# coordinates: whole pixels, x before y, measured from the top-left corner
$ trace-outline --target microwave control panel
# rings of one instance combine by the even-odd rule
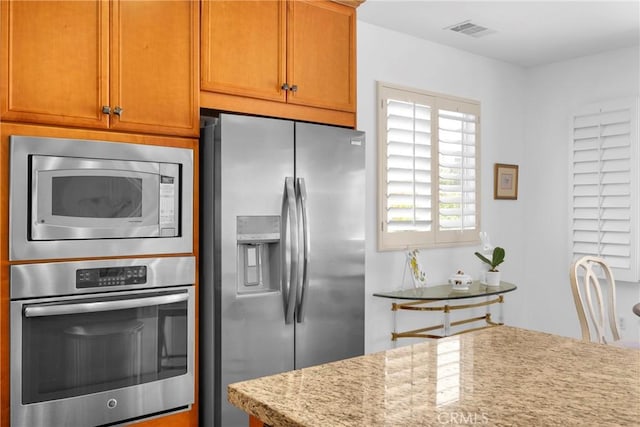
[[[76,269],[76,289],[86,288],[131,285],[145,284],[147,280],[147,266],[127,266],[125,267],[91,268],[87,269]]]

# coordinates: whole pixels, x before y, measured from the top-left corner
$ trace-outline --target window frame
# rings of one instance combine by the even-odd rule
[[[405,250],[409,249],[473,245],[479,243],[479,235],[481,220],[481,158],[480,154],[481,118],[481,106],[479,101],[385,83],[377,82],[377,112],[378,180],[378,219],[377,223],[378,251]],[[388,231],[387,208],[387,108],[386,99],[429,105],[431,114],[431,178],[430,189],[431,229],[427,231]],[[474,172],[474,204],[475,220],[472,229],[440,230],[440,185],[439,170],[440,166],[439,137],[439,122],[440,110],[452,111],[475,115]]]

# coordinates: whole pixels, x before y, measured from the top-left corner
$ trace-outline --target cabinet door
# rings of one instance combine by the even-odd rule
[[[196,135],[199,131],[198,53],[199,49],[199,2],[189,0],[169,1],[127,1],[113,0],[111,15],[111,65],[110,70],[112,121],[111,128],[119,130],[180,135]],[[122,109],[120,115],[115,114],[115,108]]]
[[[102,105],[108,105],[108,64],[109,3],[100,1],[66,2],[36,1],[2,1],[0,6],[1,50],[0,104],[2,120],[8,120],[100,128],[108,127],[109,116],[102,113]]]
[[[287,60],[287,80],[290,86],[295,85],[297,90],[288,92],[288,102],[298,104],[354,112],[356,103],[355,72],[355,8],[328,1],[289,1],[288,13]]]
[[[202,18],[201,89],[208,91],[285,102],[287,92],[280,88],[285,81],[286,5],[285,1],[206,1],[202,1]]]

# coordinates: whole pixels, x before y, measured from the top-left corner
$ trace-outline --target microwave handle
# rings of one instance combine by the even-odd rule
[[[110,301],[103,301],[80,303],[73,303],[33,306],[29,306],[24,309],[24,317],[40,317],[58,315],[80,314],[84,313],[121,310],[156,305],[168,304],[188,300],[188,293],[184,293],[147,297]]]

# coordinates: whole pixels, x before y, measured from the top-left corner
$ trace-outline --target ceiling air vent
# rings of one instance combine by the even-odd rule
[[[478,38],[496,32],[480,25],[475,24],[469,20],[444,28],[459,33],[467,35],[473,37]]]

